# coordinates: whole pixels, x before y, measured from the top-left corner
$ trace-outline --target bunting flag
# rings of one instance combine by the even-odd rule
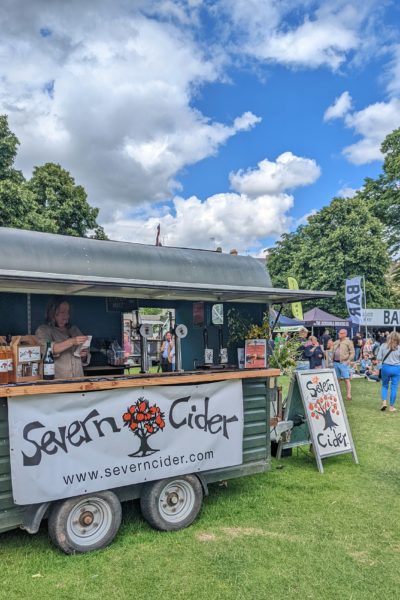
[[[353,323],[359,324],[363,324],[363,300],[362,277],[360,276],[350,279],[346,279],[345,290],[345,297],[346,303],[350,318]]]
[[[302,306],[301,302],[295,302],[291,304],[292,313],[294,318],[299,320],[303,320],[303,313]],[[288,285],[289,289],[296,290],[300,289],[298,283],[296,279],[292,277],[288,277]]]

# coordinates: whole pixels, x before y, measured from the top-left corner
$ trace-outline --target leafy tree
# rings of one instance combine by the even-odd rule
[[[344,283],[346,278],[364,274],[366,282],[367,307],[390,306],[392,302],[391,291],[386,278],[390,265],[390,261],[386,243],[383,239],[383,226],[379,219],[371,214],[367,203],[359,197],[348,199],[334,198],[329,206],[325,207],[309,218],[309,223],[283,238],[269,253],[268,266],[274,285],[286,287],[289,274],[297,278],[302,289],[332,290],[337,292],[336,298],[329,300],[319,300],[318,305],[322,308],[343,316],[347,314],[344,295]]]
[[[85,236],[88,230],[92,230],[98,227],[96,220],[99,212],[99,208],[92,208],[87,201],[87,195],[83,187],[75,184],[73,177],[64,169],[59,164],[47,163],[40,167],[35,167],[31,179],[27,185],[34,196],[40,211],[50,218],[56,225],[56,232],[64,235]]]
[[[76,236],[89,236],[98,239],[107,239],[104,229],[96,221],[100,209],[89,206],[87,196],[83,187],[75,184],[73,177],[58,164],[48,163],[43,166],[34,168],[33,176],[29,181],[25,181],[22,173],[13,167],[18,147],[20,143],[17,137],[8,127],[8,120],[6,115],[0,115],[0,226],[34,230]]]
[[[14,161],[17,154],[17,149],[20,143],[16,135],[9,129],[7,115],[0,115],[0,180],[10,180],[16,183],[21,183],[25,180],[21,171],[18,171],[13,168]]]
[[[365,201],[372,213],[383,223],[385,230],[385,236],[387,240],[390,254],[394,256],[398,255],[400,248],[400,127],[387,136],[381,146],[381,150],[384,155],[383,173],[376,179],[366,178],[364,187],[358,192],[358,197]]]

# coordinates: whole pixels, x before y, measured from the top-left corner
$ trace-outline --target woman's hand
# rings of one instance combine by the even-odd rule
[[[81,335],[79,336],[74,336],[76,337],[72,338],[73,342],[73,345],[77,345],[77,346],[82,344],[88,340],[88,336]]]

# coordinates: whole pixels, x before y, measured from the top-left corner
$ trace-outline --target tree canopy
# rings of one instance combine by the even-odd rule
[[[383,173],[376,179],[366,178],[364,187],[356,194],[367,203],[371,212],[384,224],[385,238],[388,243],[388,248],[391,256],[395,257],[400,252],[400,127],[387,136],[381,146],[381,150],[384,155]]]
[[[334,198],[329,205],[309,217],[307,224],[299,227],[294,232],[284,235],[269,252],[268,267],[274,285],[286,288],[288,275],[296,277],[301,288],[337,291],[336,299],[317,301],[320,307],[344,317],[347,313],[344,296],[344,279],[360,275],[365,275],[367,307],[392,307],[398,300],[398,290],[393,285],[391,276],[400,248],[400,128],[386,137],[381,148],[384,155],[383,173],[376,179],[366,179],[363,188],[352,198]],[[400,268],[394,268],[395,278],[400,278]]]
[[[74,236],[85,236],[90,235],[99,239],[108,239],[103,229],[96,221],[99,212],[98,208],[91,207],[87,201],[87,195],[83,187],[76,184],[70,173],[57,164],[50,163],[34,168],[31,179],[26,181],[21,172],[14,169],[14,163],[19,145],[19,141],[15,134],[9,129],[7,117],[3,114],[0,118],[0,226],[35,230]]]

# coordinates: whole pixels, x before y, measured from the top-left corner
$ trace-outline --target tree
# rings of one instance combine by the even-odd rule
[[[315,402],[310,402],[308,406],[310,413],[311,418],[318,420],[321,416],[324,420],[324,426],[323,430],[336,428],[338,424],[334,422],[332,415],[337,415],[338,417],[340,413],[338,400],[336,396],[324,394],[317,398]]]
[[[17,149],[20,143],[16,135],[9,129],[7,115],[0,115],[0,180],[10,180],[16,183],[22,183],[24,179],[22,172],[14,169],[13,166],[17,153]]]
[[[83,187],[76,184],[70,173],[57,164],[47,163],[40,167],[35,167],[31,179],[28,184],[28,189],[32,192],[40,211],[48,217],[56,226],[56,233],[74,236],[85,236],[88,231],[98,228],[96,220],[99,212],[99,208],[92,208],[87,201],[87,195]]]
[[[383,172],[377,179],[365,178],[364,187],[358,192],[358,197],[366,202],[373,215],[377,217],[382,223],[385,229],[385,236],[391,256],[395,256],[399,253],[400,247],[400,127],[387,136],[381,146],[381,150],[384,156]]]
[[[150,455],[158,451],[151,448],[148,443],[147,438],[161,430],[165,427],[164,415],[156,405],[150,406],[148,400],[141,396],[135,404],[131,405],[123,415],[124,426],[127,426],[132,433],[140,439],[140,446],[138,450],[128,456],[138,456],[142,457]]]
[[[390,306],[392,302],[391,292],[387,279],[390,263],[387,245],[383,238],[383,226],[379,219],[371,214],[368,206],[362,198],[356,197],[350,199],[334,198],[329,205],[310,217],[307,225],[301,227],[296,231],[284,237],[269,253],[268,266],[274,285],[286,287],[288,275],[298,278],[301,289],[332,290],[337,292],[336,298],[329,300],[319,300],[318,305],[322,308],[343,316],[347,314],[344,295],[344,279],[365,274],[367,302],[368,307]]]
[[[14,163],[20,142],[16,136],[8,127],[8,120],[6,115],[0,115],[0,225],[4,227],[11,227],[76,236],[89,236],[98,239],[108,239],[104,230],[96,221],[100,209],[89,206],[87,196],[83,187],[75,184],[73,177],[58,164],[48,163],[43,166],[34,168],[33,176],[29,181],[25,181],[22,172],[14,169]]]

